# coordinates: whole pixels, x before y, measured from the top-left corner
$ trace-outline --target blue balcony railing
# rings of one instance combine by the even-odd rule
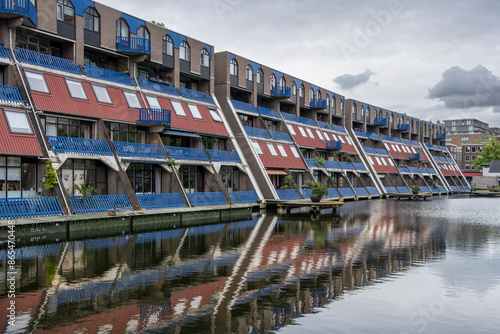
[[[420,160],[420,153],[410,153],[409,156],[409,160]]]
[[[171,126],[171,111],[163,109],[147,109],[141,108],[139,111],[139,118],[138,122],[142,124],[161,125]]]
[[[246,132],[249,136],[262,138],[271,139],[271,138],[267,130],[263,129],[245,126],[244,127],[244,128]]]
[[[362,163],[352,163],[356,170],[361,171],[367,171],[367,170],[366,166]]]
[[[136,197],[142,209],[152,210],[153,209],[161,209],[172,208],[185,207],[186,205],[180,193],[162,193],[160,194],[136,194]]]
[[[210,157],[213,162],[226,162],[241,163],[241,160],[237,152],[229,151],[224,151],[207,149],[207,151]]]
[[[259,198],[257,193],[255,192],[257,191],[230,191],[228,193],[230,197],[232,202],[236,204],[251,203],[256,203]]]
[[[120,195],[95,195],[86,197],[82,196],[68,196],[71,205],[75,214],[84,214],[106,212],[109,210],[115,210],[119,211],[128,210],[132,210],[132,206],[127,196],[127,195],[122,194]]]
[[[327,105],[327,103],[326,99],[311,99],[310,102],[310,106],[311,108],[326,109]]]
[[[386,118],[382,118],[376,117],[378,118],[374,118],[374,120],[373,124],[376,125],[387,125],[388,123],[388,119]]]
[[[192,148],[181,147],[171,146],[165,146],[166,149],[169,156],[170,157],[177,160],[188,160],[205,161],[209,161],[204,149]]]
[[[317,121],[318,124],[320,128],[331,129],[331,127],[328,123],[321,121]]]
[[[124,142],[114,141],[113,145],[115,148],[117,155],[123,157],[131,157],[150,158],[165,159],[166,157],[165,153],[161,145],[155,145],[135,143]]]
[[[381,149],[377,148],[375,149],[376,153],[376,154],[380,155],[384,155],[388,156],[389,154],[389,152],[385,149]]]
[[[282,120],[281,119],[280,114],[275,110],[259,106],[258,108],[257,108],[262,117],[266,117],[278,119]]]
[[[301,123],[301,121],[299,117],[294,114],[289,113],[285,112],[282,112],[281,114],[285,120],[291,121],[292,122]]]
[[[271,96],[276,97],[291,97],[291,89],[290,87],[274,86],[272,87],[271,88]]]
[[[100,140],[80,138],[63,137],[55,136],[47,136],[50,145],[53,151],[62,153],[71,154],[96,155],[114,155],[109,145],[108,141],[104,140]]]
[[[0,13],[9,14],[14,14],[24,16],[30,19],[34,26],[37,26],[37,9],[30,0],[0,0]]]
[[[11,56],[9,52],[9,49],[5,47],[1,46],[0,47],[0,58],[11,58]]]
[[[148,79],[140,77],[138,77],[137,80],[140,87],[146,89],[171,95],[178,96],[179,96],[179,93],[177,89],[172,85],[165,82],[159,81],[152,79]]]
[[[116,83],[131,86],[135,86],[135,82],[133,78],[132,78],[127,74],[114,71],[90,65],[84,65],[84,71],[86,76]]]
[[[346,131],[344,127],[332,124],[331,126],[332,130],[336,131],[337,132],[346,133]]]
[[[439,133],[435,135],[435,138],[438,139],[446,139],[446,133]]]
[[[428,173],[431,174],[436,175],[437,173],[435,169],[433,168],[427,168]]]
[[[233,105],[234,109],[247,112],[258,114],[258,112],[256,108],[251,104],[235,100],[231,100],[231,104]]]
[[[22,103],[23,101],[22,97],[21,96],[20,91],[18,87],[12,87],[8,86],[0,85],[0,101],[5,102],[18,103]]]
[[[340,161],[339,164],[342,169],[347,170],[355,170],[355,169],[352,163],[344,161]]]
[[[368,134],[366,132],[359,130],[353,130],[354,134],[358,137],[368,138]]]
[[[328,169],[340,169],[340,166],[338,162],[337,161],[325,160],[325,167]]]
[[[397,124],[397,130],[408,131],[409,129],[409,124]]]
[[[123,37],[117,36],[116,40],[118,45],[116,47],[118,52],[134,53],[147,54],[151,54],[151,41],[145,38],[131,37]]]
[[[272,138],[276,140],[291,142],[292,142],[292,139],[288,133],[279,132],[275,131],[269,130],[269,134],[270,133]]]
[[[215,103],[211,95],[208,93],[201,92],[182,87],[179,90],[182,97],[207,103],[213,104]]]
[[[194,207],[201,206],[222,205],[226,205],[228,204],[222,192],[199,192],[195,193],[186,193],[191,203]]]
[[[308,167],[317,168],[324,168],[326,163],[326,160],[324,164],[319,163],[319,161],[315,159],[305,158],[305,161],[308,166]]]
[[[340,141],[331,140],[327,140],[326,143],[326,149],[335,150],[341,150],[342,148],[342,142]]]
[[[406,167],[398,167],[399,172],[402,173],[410,173],[409,169]]]
[[[337,189],[333,188],[329,188],[328,190],[328,194],[324,197],[329,198],[337,198],[339,197],[339,193],[338,193]]]
[[[316,127],[318,126],[316,122],[312,119],[305,117],[301,116],[300,119],[302,123],[308,125]]]
[[[63,212],[57,197],[29,197],[27,198],[0,198],[0,219],[32,218],[37,217],[61,215]]]
[[[279,199],[284,200],[296,200],[301,199],[301,198],[298,192],[294,189],[280,189],[276,191],[279,197]]]
[[[416,167],[408,167],[408,168],[410,172],[411,173],[416,174],[420,174],[420,168]]]
[[[354,191],[350,188],[338,188],[338,193],[339,191],[340,196],[345,197],[355,197],[355,195]]]
[[[73,74],[82,75],[80,67],[70,60],[52,56],[40,53],[33,51],[20,48],[16,48],[14,51],[15,56],[18,61],[29,64],[49,68],[55,70],[61,71],[68,72]]]
[[[368,132],[367,134],[369,138],[376,141],[380,141],[381,139],[379,135],[371,132]]]
[[[369,154],[377,154],[375,148],[367,147],[363,147],[364,152],[365,152]]]

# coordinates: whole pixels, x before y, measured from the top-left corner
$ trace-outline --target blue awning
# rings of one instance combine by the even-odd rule
[[[201,136],[200,136],[195,133],[190,132],[178,131],[167,129],[163,131],[163,134],[173,136],[187,137],[194,138],[201,138]]]

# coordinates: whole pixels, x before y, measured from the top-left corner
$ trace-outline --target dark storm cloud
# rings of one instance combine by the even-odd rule
[[[346,74],[339,76],[332,80],[335,83],[342,89],[351,90],[356,87],[363,84],[367,83],[371,77],[374,73],[374,72],[366,68],[365,72],[358,74],[354,75],[350,74]]]
[[[450,68],[443,73],[441,81],[436,84],[433,88],[429,89],[429,98],[433,99],[437,99],[445,103],[446,108],[463,109],[478,107],[494,107],[495,112],[500,112],[500,79],[483,66],[480,65],[470,70],[468,70],[455,66]]]

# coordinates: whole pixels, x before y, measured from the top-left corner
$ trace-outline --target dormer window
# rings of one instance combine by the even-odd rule
[[[57,3],[57,18],[59,21],[63,21],[70,24],[74,24],[75,23],[74,19],[75,11],[73,4],[68,0],[58,0]]]
[[[180,55],[180,59],[187,61],[190,61],[190,48],[189,44],[185,41],[184,41],[180,43],[179,49]]]

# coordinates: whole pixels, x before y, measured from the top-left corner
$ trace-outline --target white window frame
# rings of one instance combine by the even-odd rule
[[[341,135],[338,135],[339,138],[342,143],[345,144],[345,141]]]
[[[395,145],[397,151],[401,153],[402,153],[401,149],[400,149],[399,145]]]
[[[394,167],[394,165],[392,161],[393,160],[389,158],[387,159],[390,165]]]
[[[50,93],[47,83],[43,74],[38,72],[25,71],[25,73],[28,83],[30,87],[30,90],[38,92],[46,93]],[[35,87],[41,85],[43,87]]]
[[[127,91],[123,91],[125,97],[127,101],[129,108],[135,108],[139,109],[142,108],[142,107],[136,93],[134,92]]]
[[[416,149],[413,147],[411,147],[411,149],[413,152],[413,153],[417,154]]]
[[[369,156],[367,156],[368,159],[371,165],[374,165],[373,159]]]
[[[85,90],[81,81],[73,80],[65,78],[66,85],[68,90],[71,97],[71,98],[83,100],[88,100],[88,98]]]
[[[323,135],[326,140],[331,140],[331,139],[328,134],[327,132],[323,132]]]
[[[320,130],[315,130],[320,140],[323,141],[325,140]]]
[[[253,70],[250,64],[246,66],[246,80],[251,81],[253,81]]]
[[[92,84],[92,87],[97,100],[100,103],[112,104],[113,103],[108,91],[106,87],[104,86],[96,85]],[[102,94],[105,94],[104,99],[103,98]],[[101,97],[100,95],[101,93]]]
[[[311,130],[310,128],[306,128],[307,133],[311,139],[315,139],[314,135]]]
[[[288,124],[286,124],[287,127],[292,135],[295,136],[296,134],[296,133],[292,125]]]
[[[222,123],[223,121],[223,120],[219,113],[216,109],[212,108],[208,108],[210,114],[212,118],[215,122],[219,122]]]
[[[193,118],[198,119],[203,119],[203,118],[199,110],[198,106],[194,104],[189,104],[188,102],[188,107],[190,111]]]
[[[385,143],[384,144],[385,148],[386,146],[387,151],[391,151],[390,146],[389,144]]]
[[[333,137],[335,141],[339,141],[338,137],[334,134],[332,134],[332,138]]]
[[[302,136],[306,138],[308,137],[303,127],[298,126],[298,128]]]
[[[203,50],[202,48],[201,54],[200,65],[205,67],[209,67],[210,65],[210,55],[207,49],[205,47]]]
[[[298,151],[295,146],[293,146],[289,145],[290,150],[291,150],[293,155],[294,155],[295,158],[300,158],[300,156],[298,152]]]
[[[171,100],[171,103],[174,109],[175,114],[178,116],[187,117],[187,115],[185,111],[181,102],[179,101]]]
[[[149,105],[151,109],[162,109],[159,102],[157,97],[156,96],[146,95],[146,98]]]
[[[19,110],[12,110],[4,109],[4,115],[6,119],[9,129],[12,134],[33,134],[33,132],[30,121],[26,112]]]
[[[252,144],[258,155],[263,155],[263,152],[259,142],[253,141],[252,140]]]
[[[282,144],[277,144],[277,146],[278,150],[283,157],[288,157],[288,156]]]
[[[349,136],[346,135],[346,139],[349,145],[353,145],[353,144]]]
[[[385,158],[381,157],[380,158],[380,159],[385,167],[386,165],[387,167],[387,162],[386,164]]]
[[[179,46],[179,57],[181,60],[190,61],[190,57],[191,49],[188,43],[185,40],[181,42]]]
[[[382,164],[379,157],[376,156],[374,157],[378,165],[382,166]]]
[[[266,143],[267,146],[272,156],[278,156],[278,154],[273,144],[271,143]]]

